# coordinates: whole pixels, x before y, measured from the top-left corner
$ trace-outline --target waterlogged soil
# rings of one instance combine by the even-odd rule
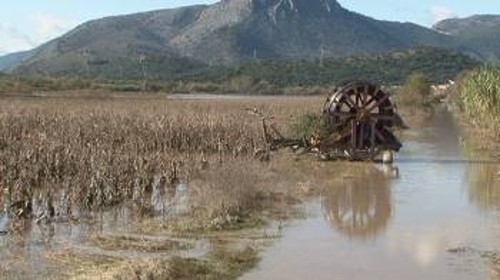
[[[178,275],[183,279],[207,279],[207,276],[188,277],[193,273],[204,273],[209,269],[215,268],[223,274],[211,274],[213,279],[233,278],[250,268],[260,258],[260,263],[241,278],[251,279],[500,279],[500,171],[500,166],[495,159],[475,154],[473,158],[462,149],[465,142],[450,113],[444,110],[438,110],[424,119],[421,115],[406,116],[412,129],[402,132],[404,148],[396,157],[393,165],[341,162],[321,162],[308,155],[295,155],[290,152],[275,156],[269,165],[270,172],[282,179],[268,187],[278,189],[278,184],[290,186],[286,201],[293,205],[302,200],[301,219],[289,219],[297,214],[280,216],[272,213],[261,213],[276,220],[247,229],[185,236],[181,234],[171,235],[147,224],[160,224],[165,219],[188,212],[187,185],[179,184],[172,193],[159,191],[151,199],[153,213],[147,218],[128,204],[98,212],[81,212],[77,221],[72,219],[49,222],[43,219],[28,221],[12,221],[0,210],[0,279],[111,279],[124,271],[139,275],[148,269],[153,269],[159,278],[168,265],[172,265],[166,275]],[[254,254],[255,248],[262,250],[258,257]],[[175,264],[180,264],[185,267],[176,271]],[[136,264],[147,264],[138,269]]]
[[[362,173],[357,177],[329,184],[324,190],[321,197],[308,204],[309,218],[294,222],[284,230],[283,237],[262,254],[262,260],[258,267],[241,278],[246,280],[259,279],[489,279],[500,279],[498,272],[500,241],[500,166],[496,160],[483,156],[469,157],[462,151],[463,140],[451,114],[444,110],[439,110],[403,134],[405,147],[396,157],[393,166],[376,166],[378,170]]]
[[[160,260],[167,260],[173,257],[192,258],[200,258],[206,255],[212,247],[207,240],[180,238],[158,233],[137,233],[136,225],[148,217],[138,214],[136,209],[130,203],[104,211],[82,211],[78,217],[49,221],[41,219],[27,220],[11,219],[6,215],[0,216],[0,279],[80,279],[83,275],[85,279],[110,279],[113,274],[105,276],[105,272],[110,271],[117,274],[120,269],[126,269],[124,265],[135,261]],[[168,197],[165,192],[151,200],[156,201],[153,205],[154,217],[164,218],[182,213],[185,207],[185,185],[179,184],[176,188],[175,193]],[[116,267],[122,264],[121,268]]]

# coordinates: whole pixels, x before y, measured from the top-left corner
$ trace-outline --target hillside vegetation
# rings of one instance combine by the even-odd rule
[[[377,56],[356,56],[340,59],[326,59],[285,61],[281,60],[256,60],[231,66],[209,66],[205,65],[195,68],[190,64],[185,65],[180,60],[174,67],[181,69],[173,75],[165,72],[157,65],[152,65],[150,61],[145,61],[143,65],[134,65],[138,69],[135,75],[126,76],[106,75],[98,72],[91,75],[73,75],[54,77],[45,76],[23,77],[8,75],[0,76],[0,92],[27,92],[84,89],[119,91],[205,92],[263,94],[310,94],[321,93],[320,88],[336,86],[350,80],[364,80],[387,85],[402,85],[411,73],[425,73],[428,83],[442,83],[455,78],[460,72],[478,67],[480,63],[466,56],[453,51],[430,48],[420,48],[406,51],[397,51]]]
[[[441,83],[454,78],[457,74],[466,69],[471,69],[479,65],[477,61],[453,51],[430,48],[420,48],[406,51],[396,51],[383,55],[350,57],[342,59],[329,59],[309,61],[303,60],[290,62],[286,61],[266,60],[256,61],[229,67],[210,68],[189,78],[194,80],[205,81],[214,81],[221,82],[236,77],[246,76],[259,81],[266,81],[279,87],[294,86],[336,85],[349,80],[365,80],[388,85],[401,85],[409,75],[415,72],[425,73],[431,83]]]
[[[476,15],[470,17],[461,19],[459,18],[448,19],[438,23],[433,28],[436,30],[449,34],[455,38],[461,46],[466,46],[467,50],[463,49],[464,52],[474,57],[487,61],[500,61],[500,40],[497,39],[500,37],[500,15]]]

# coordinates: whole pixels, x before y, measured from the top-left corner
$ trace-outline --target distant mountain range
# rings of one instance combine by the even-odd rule
[[[459,46],[460,50],[468,54],[481,60],[494,61],[500,61],[500,15],[477,15],[462,19],[450,19],[442,21],[433,26],[434,29],[453,37],[458,42],[455,46]]]
[[[28,52],[8,55],[0,58],[0,69],[22,74],[109,76],[140,76],[145,74],[167,76],[209,65],[225,65],[262,59],[286,60],[328,58],[336,58],[357,55],[377,55],[392,51],[424,46],[456,50],[480,60],[500,60],[500,16],[489,15],[460,19],[446,20],[437,24],[431,29],[414,24],[376,20],[345,9],[335,0],[223,0],[213,5],[201,5],[104,18],[85,23],[64,35]]]
[[[2,56],[0,56],[0,71],[8,69],[20,64],[21,63],[26,59],[30,57],[31,53],[31,51],[24,51],[22,52],[17,52],[9,54]]]

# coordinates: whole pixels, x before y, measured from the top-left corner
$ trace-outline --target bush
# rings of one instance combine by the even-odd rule
[[[405,83],[397,95],[398,103],[404,105],[424,105],[430,96],[430,84],[426,77],[423,73],[412,73],[407,79]]]
[[[314,114],[310,113],[304,115],[300,117],[297,123],[292,126],[292,135],[297,138],[304,139],[309,139],[313,136],[318,134],[322,135],[327,129],[327,123],[323,115],[319,114]]]
[[[464,111],[470,116],[479,120],[484,120],[494,118],[498,118],[500,111],[500,67],[485,66],[468,74],[461,85],[461,91],[460,98]]]

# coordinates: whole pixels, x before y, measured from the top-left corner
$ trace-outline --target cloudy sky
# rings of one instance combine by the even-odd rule
[[[0,55],[12,52],[29,49],[37,46],[42,43],[61,35],[79,24],[91,19],[100,18],[106,16],[131,13],[150,10],[198,4],[209,4],[217,2],[216,0],[85,0],[17,0],[15,1],[5,1],[1,4],[0,15]],[[475,14],[500,14],[500,0],[402,0],[338,0],[342,5],[349,9],[378,19],[414,22],[421,25],[430,26],[437,21],[452,17],[463,17]]]

